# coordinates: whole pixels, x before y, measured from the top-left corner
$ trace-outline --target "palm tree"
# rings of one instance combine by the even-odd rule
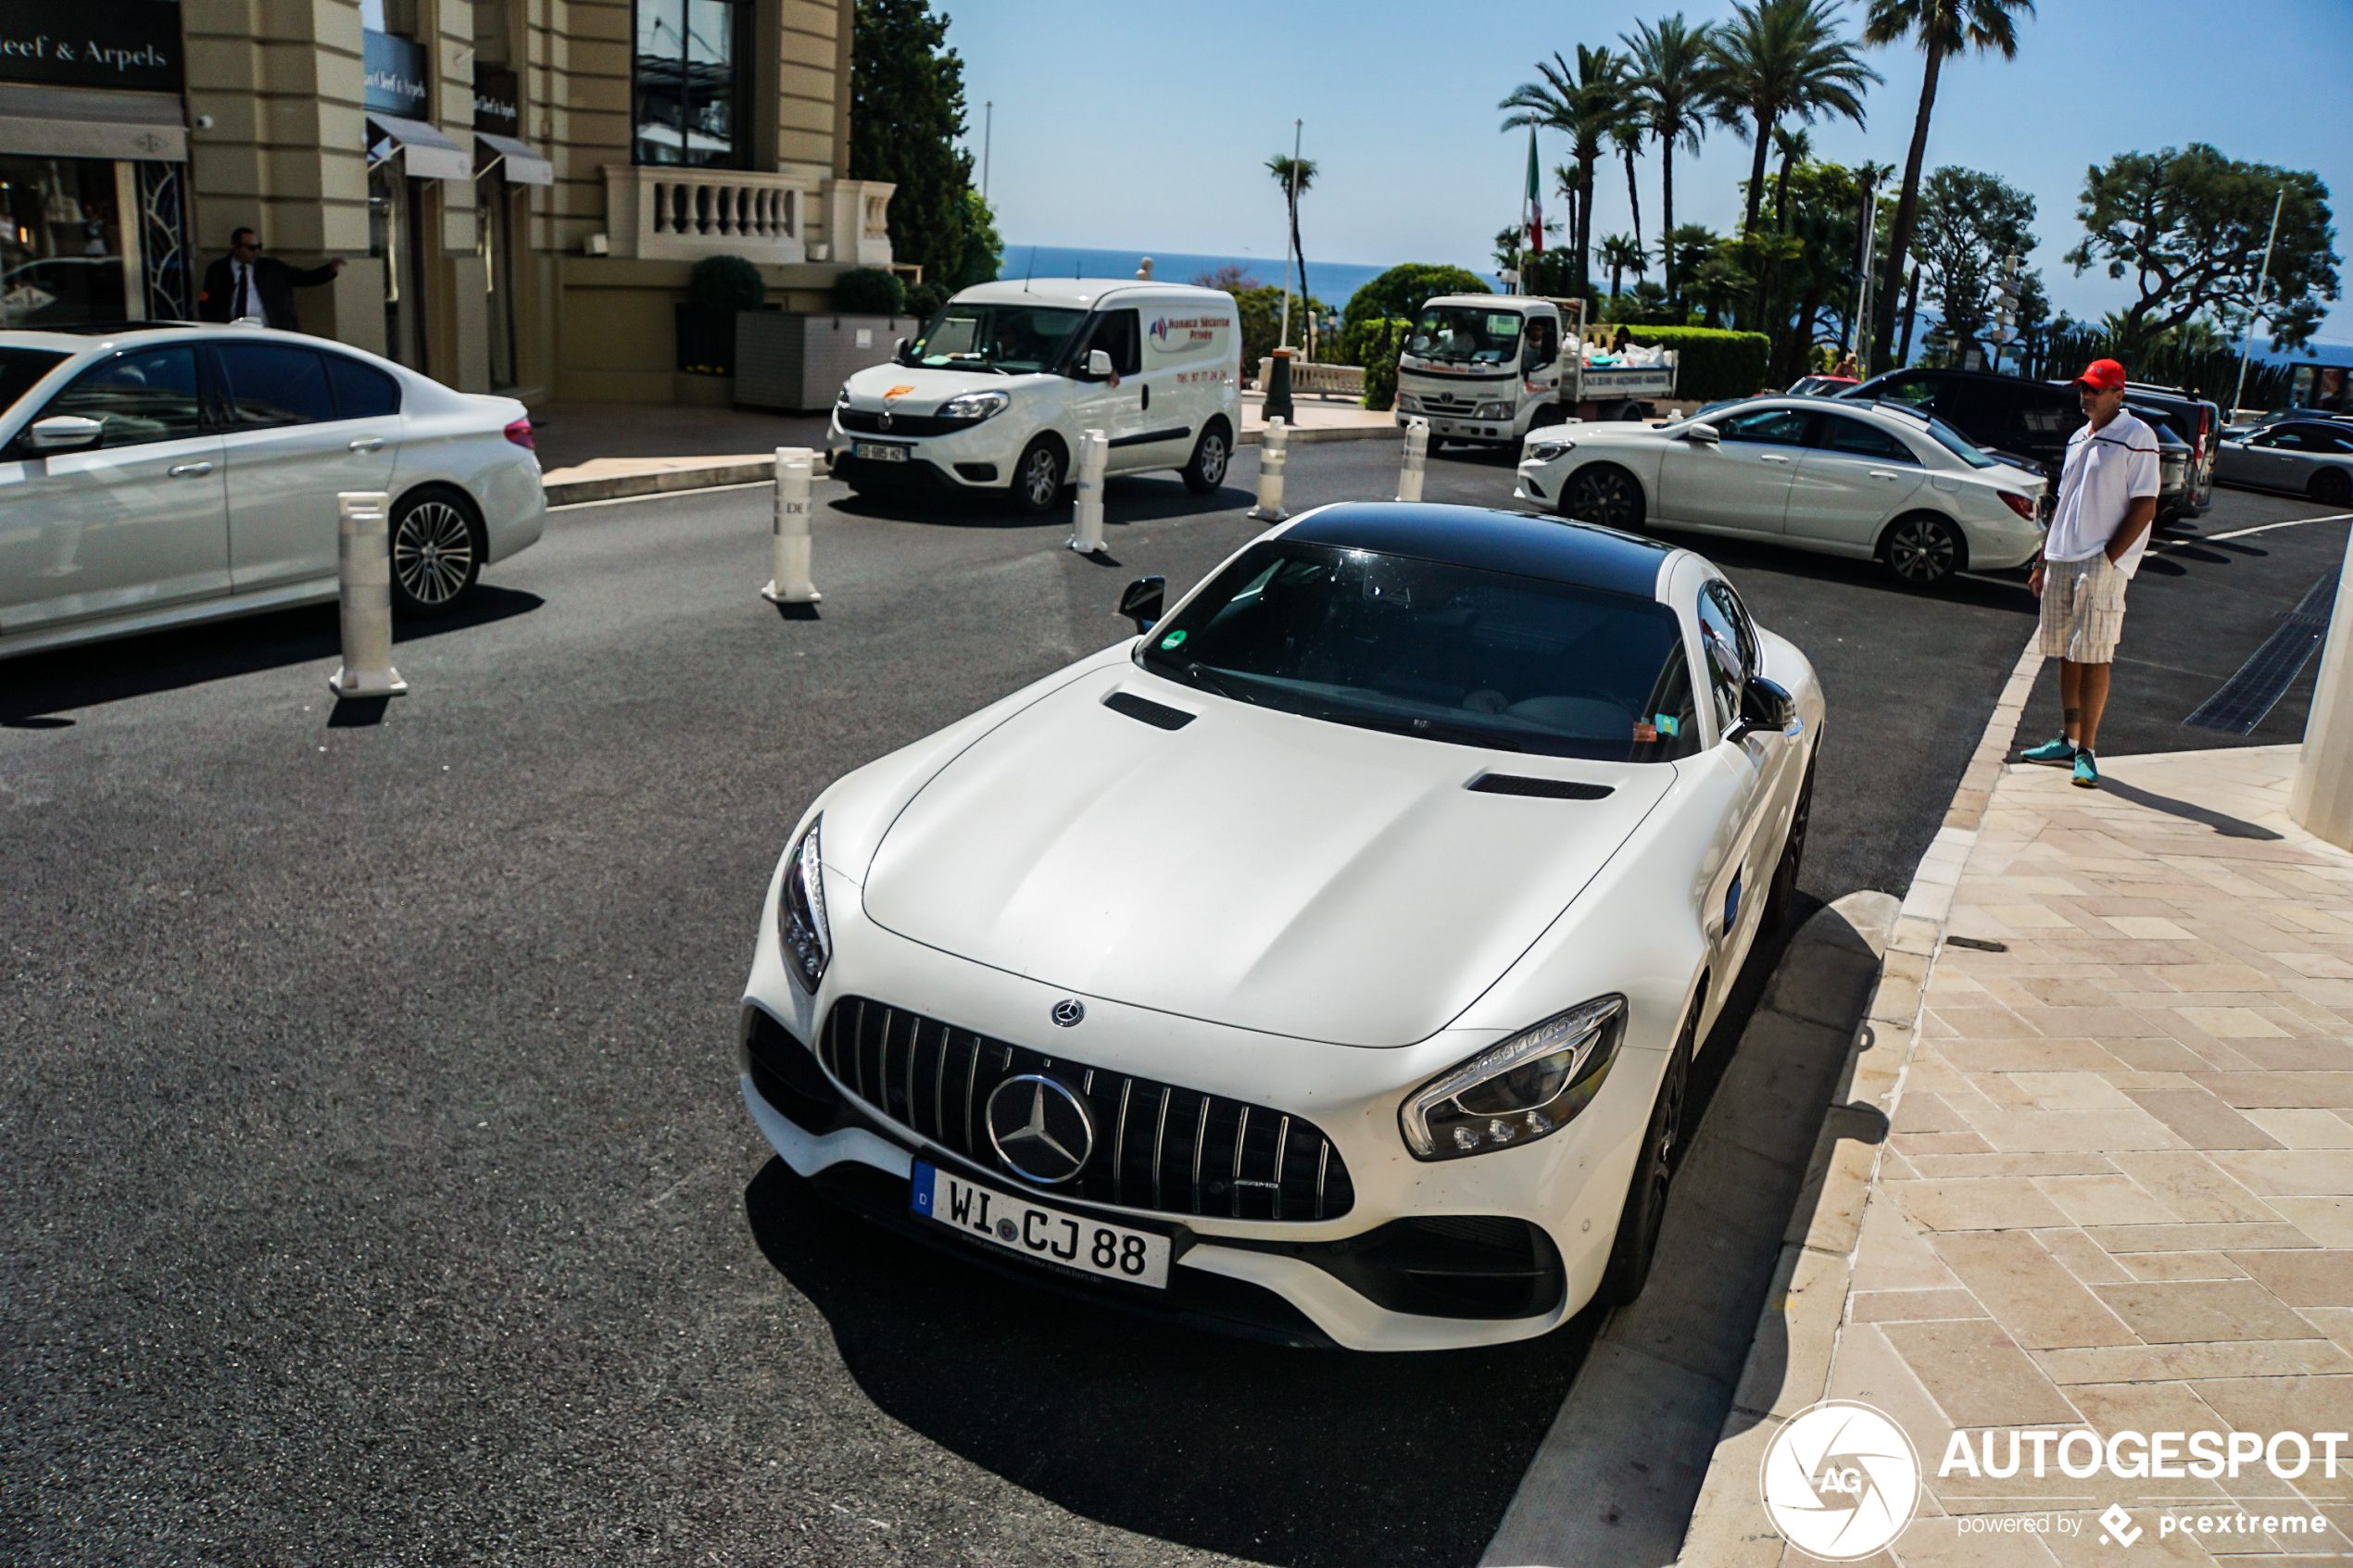
[[[1897,288],[1915,224],[1927,137],[1944,60],[1969,49],[1997,51],[2005,60],[2016,58],[2018,13],[2035,14],[2033,0],[1871,0],[1863,35],[1867,44],[1884,46],[1912,36],[1926,57],[1921,91],[1887,254],[1887,281],[1876,308],[1872,370],[1885,368],[1885,345],[1892,334]]]
[[[1778,232],[1785,229],[1788,183],[1793,167],[1810,158],[1813,149],[1809,132],[1803,128],[1793,130],[1777,127],[1773,134],[1775,150],[1781,158],[1775,187],[1775,227]]]
[[[1622,158],[1626,173],[1633,227],[1633,242],[1639,250],[1642,245],[1642,223],[1635,160],[1646,137],[1646,131],[1642,121],[1630,114],[1612,126],[1610,133],[1612,141]]]
[[[1835,26],[1840,0],[1756,0],[1734,5],[1734,19],[1717,28],[1708,42],[1707,57],[1718,80],[1718,117],[1753,144],[1753,163],[1747,196],[1744,232],[1756,229],[1773,131],[1785,117],[1810,122],[1825,113],[1864,123],[1865,112],[1859,94],[1867,84],[1883,80],[1862,61]]]
[[[1646,251],[1639,240],[1623,234],[1607,235],[1600,242],[1599,252],[1602,262],[1610,270],[1611,294],[1614,300],[1621,295],[1623,275],[1629,270],[1639,278],[1647,271],[1648,259]]]
[[[1579,45],[1574,69],[1556,52],[1550,62],[1536,63],[1541,81],[1523,83],[1497,107],[1513,112],[1504,122],[1506,132],[1532,124],[1558,130],[1569,136],[1579,194],[1574,224],[1577,287],[1580,295],[1590,292],[1589,264],[1594,168],[1616,124],[1629,116],[1625,59],[1608,49]]]
[[[1267,160],[1266,167],[1270,173],[1286,189],[1291,249],[1297,262],[1299,291],[1302,317],[1306,311],[1309,296],[1304,270],[1303,250],[1301,245],[1298,198],[1311,187],[1317,171],[1315,161],[1278,155]]]
[[[1713,77],[1707,63],[1708,27],[1691,28],[1680,13],[1655,23],[1640,22],[1632,35],[1624,37],[1631,65],[1629,107],[1660,146],[1662,188],[1661,235],[1674,232],[1672,168],[1677,144],[1695,155],[1713,105]],[[1664,282],[1669,300],[1677,298],[1673,249],[1663,245]]]

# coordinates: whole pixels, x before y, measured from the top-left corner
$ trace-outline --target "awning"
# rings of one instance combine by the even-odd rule
[[[182,103],[178,94],[0,82],[0,155],[185,162],[187,140]]]
[[[392,150],[385,152],[381,144],[371,150],[371,157],[378,162],[396,154],[403,158],[406,171],[410,177],[471,180],[473,173],[472,158],[466,150],[431,124],[370,110],[367,122],[382,134]]]
[[[504,178],[510,183],[552,185],[554,178],[552,164],[525,143],[514,138],[477,130],[473,134],[480,148],[489,153],[493,163],[504,160]]]

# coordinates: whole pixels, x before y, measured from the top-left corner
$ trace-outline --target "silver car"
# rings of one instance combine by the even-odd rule
[[[2353,503],[2353,424],[2315,420],[2280,422],[2253,433],[2243,439],[2225,439],[2220,444],[2216,467],[2217,480],[2229,485],[2300,494],[2324,506],[2342,508]]]
[[[301,334],[245,326],[158,325],[88,332],[0,331],[0,656],[334,597],[337,591],[337,492],[390,492],[395,610],[408,615],[445,613],[464,600],[484,565],[512,555],[539,538],[547,510],[526,410],[513,399],[460,393],[372,355]]]

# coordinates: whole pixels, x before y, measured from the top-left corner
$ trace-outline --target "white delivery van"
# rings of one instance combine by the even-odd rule
[[[1109,437],[1108,473],[1174,470],[1199,494],[1221,483],[1241,426],[1239,319],[1234,298],[1220,290],[1140,282],[1037,279],[991,282],[963,290],[890,362],[852,374],[837,395],[827,442],[833,475],[861,492],[997,491],[1025,512],[1042,512],[1060,503],[1085,429],[1101,429]]]
[[[1639,420],[1650,415],[1652,402],[1674,396],[1676,368],[1673,351],[1638,350],[1639,364],[1597,355],[1604,363],[1589,364],[1581,302],[1529,295],[1469,295],[1436,297],[1425,303],[1400,355],[1395,410],[1400,426],[1416,417],[1428,420],[1432,449],[1447,441],[1515,446],[1533,429],[1568,420]]]

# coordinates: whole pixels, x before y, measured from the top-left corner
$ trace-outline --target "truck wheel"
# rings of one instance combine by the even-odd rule
[[[1625,531],[1638,530],[1645,521],[1646,509],[1641,484],[1630,472],[1611,463],[1593,463],[1576,470],[1563,489],[1559,508],[1564,516]]]
[[[1225,478],[1230,457],[1230,437],[1223,420],[1214,420],[1203,430],[1188,463],[1179,473],[1189,492],[1201,495],[1215,493]]]
[[[1426,455],[1434,456],[1443,449],[1445,438],[1432,433],[1427,439]]]
[[[1059,442],[1051,437],[1039,435],[1026,448],[1015,467],[1008,495],[1015,510],[1025,515],[1040,515],[1053,509],[1061,501],[1064,479],[1064,457]]]
[[[1621,421],[1639,422],[1647,420],[1647,411],[1643,405],[1633,402],[1628,402],[1621,407],[1618,417]]]

